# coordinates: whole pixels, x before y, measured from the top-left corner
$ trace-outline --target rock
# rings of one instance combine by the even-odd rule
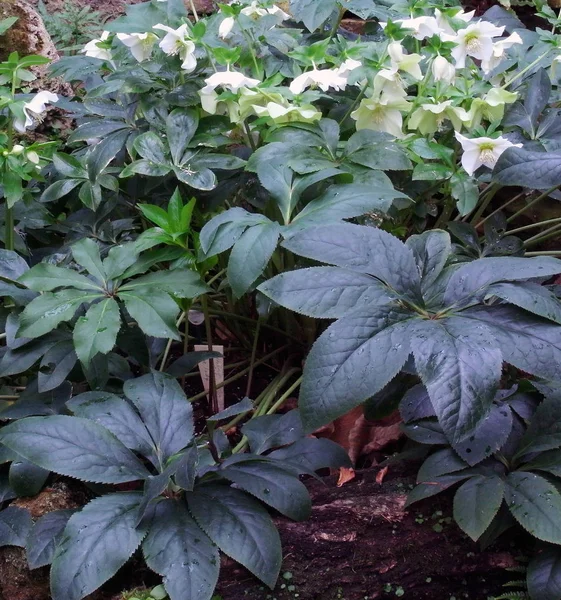
[[[0,38],[0,61],[5,61],[11,52],[16,51],[22,56],[33,54],[47,57],[53,62],[60,58],[56,48],[50,37],[38,12],[29,4],[23,0],[0,0],[0,20],[10,17],[17,17],[18,21]],[[38,78],[28,85],[33,90],[48,90],[58,94],[70,96],[72,92],[71,86],[58,78],[51,78],[48,74],[48,64],[31,69]]]

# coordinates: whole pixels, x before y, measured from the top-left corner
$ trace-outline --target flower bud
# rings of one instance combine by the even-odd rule
[[[455,67],[442,56],[438,55],[434,60],[432,64],[432,73],[435,81],[443,81],[449,84],[453,83],[455,76]]]
[[[224,39],[229,36],[234,26],[235,22],[234,17],[226,17],[220,24],[218,33],[220,38]]]

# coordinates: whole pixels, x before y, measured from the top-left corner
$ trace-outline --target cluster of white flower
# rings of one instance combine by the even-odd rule
[[[515,101],[518,95],[487,83],[487,90],[480,96],[466,99],[455,87],[461,70],[467,67],[471,70],[461,75],[468,77],[480,70],[486,76],[498,66],[508,49],[523,42],[517,32],[503,38],[504,28],[483,20],[473,21],[474,12],[434,9],[434,14],[395,21],[418,42],[437,35],[450,49],[426,54],[408,53],[400,41],[390,40],[381,61],[382,67],[368,84],[366,77],[354,85],[364,86],[361,102],[351,113],[358,129],[370,129],[387,132],[400,139],[416,132],[430,137],[442,129],[446,121],[450,123],[465,151],[463,165],[470,175],[481,164],[492,166],[502,151],[512,144],[504,138],[474,138],[482,149],[480,159],[473,159],[474,146],[469,144],[470,139],[459,133],[463,130],[470,131],[481,125],[483,120],[496,121],[502,118],[506,105]],[[358,60],[347,58],[337,67],[319,68],[313,63],[312,68],[295,77],[286,88],[265,87],[260,80],[228,67],[208,77],[199,93],[203,110],[210,114],[228,114],[232,123],[240,123],[249,116],[267,117],[278,123],[297,121],[313,122],[322,118],[320,113],[303,92],[311,88],[325,92],[346,90],[352,72],[364,65]],[[116,38],[129,49],[138,63],[150,59],[156,43],[165,54],[180,56],[182,72],[191,73],[196,69],[195,45],[189,23],[175,29],[159,23],[152,30],[166,32],[161,40],[154,32],[134,33],[117,33]],[[255,19],[268,18],[274,27],[291,17],[276,5],[262,6],[258,0],[254,0],[236,14]],[[100,39],[89,42],[83,49],[86,55],[106,61],[112,60],[109,32],[104,32]],[[232,33],[239,17],[227,16],[219,22],[219,37],[226,40]],[[413,83],[417,85],[417,93],[412,95],[407,91]],[[388,23],[381,23],[382,27],[388,28]]]

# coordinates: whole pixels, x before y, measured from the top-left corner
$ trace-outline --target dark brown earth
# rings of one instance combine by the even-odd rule
[[[282,539],[285,559],[277,587],[273,592],[265,588],[243,568],[224,556],[218,593],[225,600],[386,600],[402,596],[407,600],[441,600],[460,599],[483,600],[500,593],[501,584],[513,576],[504,570],[517,564],[505,542],[482,552],[459,531],[450,519],[449,499],[431,499],[408,510],[404,509],[406,494],[413,479],[396,468],[389,472],[382,484],[375,482],[380,469],[374,468],[358,473],[356,479],[338,489],[335,476],[307,483],[313,499],[312,517],[306,522],[296,523],[284,518],[276,519]],[[48,600],[48,568],[28,571],[23,551],[16,548],[0,548],[0,600]],[[85,503],[85,491],[72,483],[58,482],[33,499],[17,501],[18,505],[28,508],[35,518],[51,510],[75,507]],[[144,584],[153,586],[159,582],[137,559],[88,600],[120,600],[120,591]]]

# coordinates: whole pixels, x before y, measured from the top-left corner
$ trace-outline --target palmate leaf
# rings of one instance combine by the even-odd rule
[[[561,302],[554,293],[543,286],[533,283],[519,283],[515,284],[507,283],[498,283],[489,287],[487,291],[488,296],[495,296],[537,315],[561,324]]]
[[[337,7],[337,0],[290,0],[290,10],[295,19],[302,21],[308,29],[312,32],[319,28],[331,15]]]
[[[548,278],[561,272],[561,260],[550,257],[536,257],[532,258],[518,257],[489,257],[475,260],[462,266],[453,274],[448,282],[444,298],[444,302],[448,305],[454,304],[459,305],[468,301],[482,300],[486,293],[487,288],[492,284],[503,281],[518,281],[533,278],[543,277]]]
[[[77,395],[67,402],[67,407],[77,416],[92,420],[107,429],[128,448],[142,454],[150,459],[157,468],[158,464],[153,440],[137,412],[129,402],[121,397],[110,393],[93,391]]]
[[[55,553],[56,545],[61,541],[63,532],[69,519],[76,511],[71,509],[65,510],[58,510],[47,513],[37,520],[30,533],[27,539],[26,548],[27,559],[30,569],[35,569],[46,565],[51,564]]]
[[[119,306],[113,298],[106,298],[90,307],[84,316],[79,318],[74,328],[73,339],[76,353],[81,362],[87,365],[97,353],[106,354],[113,349],[121,324]]]
[[[218,550],[189,514],[185,505],[178,500],[165,499],[157,504],[149,532],[143,544],[143,550],[146,562],[151,569],[164,577],[163,583],[171,600],[210,600],[218,579],[220,564]]]
[[[86,277],[71,269],[58,267],[47,263],[39,263],[21,276],[18,281],[34,291],[42,292],[47,291],[52,291],[60,287],[71,287],[83,290],[96,290],[101,292],[102,288]]]
[[[46,417],[31,417],[19,420],[1,429],[0,436],[1,443],[29,461],[47,470],[86,481],[101,483],[122,483],[146,478],[149,474],[141,462],[111,433],[103,427],[87,419],[58,415]]]
[[[281,227],[276,223],[271,222],[264,224],[259,224],[247,229],[235,243],[229,258],[227,273],[228,280],[236,298],[241,297],[261,274],[267,265],[277,245]]]
[[[33,525],[33,521],[28,510],[14,506],[10,506],[0,512],[0,546],[14,546],[25,547],[27,537]]]
[[[300,415],[298,410],[292,410],[282,415],[265,415],[249,420],[242,428],[242,432],[248,439],[251,451],[256,454],[261,454],[272,448],[284,446],[295,442],[304,436]]]
[[[470,435],[489,411],[500,382],[502,363],[502,356],[490,331],[482,324],[476,325],[469,320],[461,317],[452,317],[447,319],[418,321],[410,329],[411,334],[410,346],[414,356],[417,371],[427,389],[441,426],[451,441],[458,442]]]
[[[194,435],[193,414],[192,405],[187,399],[178,383],[171,376],[156,372],[134,379],[128,380],[124,386],[124,392],[137,408],[155,446],[158,457],[164,462],[173,455],[189,445]]]
[[[309,354],[305,365],[303,382],[301,386],[299,404],[305,429],[307,433],[347,412],[379,391],[401,370],[410,353],[408,329],[414,317],[411,312],[389,305],[360,310],[340,319],[329,327],[316,341]]]
[[[176,269],[168,271],[161,271],[153,272],[130,281],[119,288],[122,291],[145,292],[149,288],[158,288],[180,298],[187,298],[192,299],[209,291],[209,288],[201,280],[200,276],[197,272],[187,269]]]
[[[378,278],[397,291],[415,299],[420,298],[420,279],[412,251],[390,234],[379,229],[351,224],[340,223],[304,230],[284,241],[282,245],[295,254],[361,273],[368,274]]]
[[[521,471],[515,471],[507,474],[505,490],[505,500],[511,512],[518,522],[531,534],[541,540],[556,544],[561,544],[561,523],[559,519],[561,512],[561,495],[555,486],[542,477],[533,473]]]
[[[561,338],[559,325],[538,317],[534,317],[526,312],[511,306],[491,306],[489,307],[472,307],[461,312],[463,316],[473,320],[477,324],[483,323],[489,328],[500,347],[503,357],[505,361],[526,372],[548,379],[556,380],[561,370]]]
[[[395,296],[385,284],[369,275],[335,267],[314,267],[282,273],[258,286],[258,290],[282,306],[301,314],[316,318],[340,318],[352,310],[368,306],[387,304]]]
[[[219,470],[222,476],[236,484],[236,486],[248,492],[263,502],[269,505],[291,519],[299,521],[307,519],[311,512],[311,502],[310,497],[305,486],[297,477],[271,462],[263,460],[249,460],[230,464]]]
[[[260,503],[241,491],[225,485],[213,484],[206,484],[197,487],[195,491],[186,495],[189,510],[198,524],[218,547],[226,554],[241,564],[272,589],[276,583],[282,562],[282,552],[279,534],[270,516]]]
[[[67,289],[55,292],[47,292],[39,296],[28,304],[21,315],[18,336],[34,338],[41,336],[56,328],[61,322],[70,320],[81,305],[103,297],[100,293],[73,289]]]
[[[517,455],[519,457],[532,453],[539,452],[561,448],[561,399],[555,395],[551,397],[547,397],[541,402],[533,416],[525,433],[519,444]],[[536,459],[539,461],[540,455]]]
[[[64,530],[62,540],[56,550],[51,569],[51,591],[53,600],[80,600],[94,591],[117,572],[133,554],[140,544],[146,532],[142,527],[136,527],[136,520],[141,494],[135,493],[117,493],[95,499],[70,518]]]
[[[504,480],[497,476],[488,477],[484,476],[474,476],[460,486],[455,495],[453,508],[454,518],[458,525],[472,540],[477,541],[489,526],[496,515],[503,501],[505,485]]]
[[[408,238],[406,244],[412,251],[417,265],[421,274],[421,288],[423,292],[429,289],[435,282],[443,270],[452,251],[452,246],[450,238],[447,232],[440,230],[432,230],[418,235],[414,235]]]

